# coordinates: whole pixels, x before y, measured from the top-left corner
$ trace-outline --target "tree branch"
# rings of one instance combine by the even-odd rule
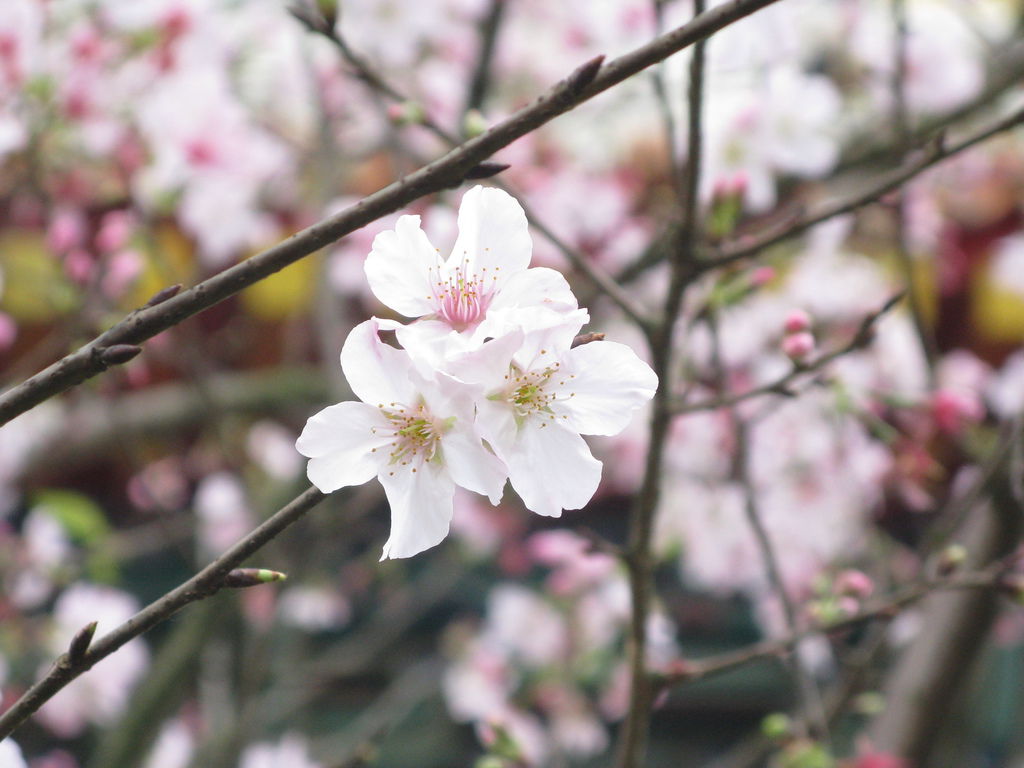
[[[820,206],[817,210],[769,227],[757,237],[743,237],[708,253],[700,265],[701,272],[735,263],[755,255],[765,249],[804,232],[817,224],[875,202],[885,195],[931,167],[997,135],[1024,123],[1024,107],[1020,107],[1009,115],[949,146],[945,145],[943,133],[938,134],[927,144],[912,154],[902,167],[883,175],[862,191]]]
[[[692,276],[698,241],[698,194],[701,170],[701,148],[703,135],[704,43],[700,41],[694,48],[689,71],[687,99],[689,132],[685,173],[678,191],[684,224],[677,240],[661,317],[655,325],[645,326],[653,368],[660,381],[652,402],[647,454],[641,486],[631,510],[628,542],[625,560],[631,594],[631,612],[627,647],[630,679],[629,705],[617,746],[616,761],[619,768],[639,768],[645,762],[654,694],[647,669],[647,620],[655,590],[651,547],[654,517],[660,500],[663,460],[671,422],[671,405],[674,333],[684,291]],[[698,20],[704,17],[705,0],[695,0],[694,11]]]
[[[0,396],[0,426],[34,406],[102,372],[106,366],[101,359],[103,350],[118,344],[138,344],[197,313],[212,306],[340,238],[424,196],[459,184],[473,167],[513,141],[641,71],[777,0],[731,0],[600,68],[588,82],[571,76],[555,85],[533,103],[427,165],[336,214],[291,236],[286,240],[157,305],[137,310],[93,341]]]
[[[677,671],[651,677],[657,691],[661,691],[721,674],[755,661],[776,657],[789,652],[805,639],[821,634],[830,635],[841,633],[872,620],[891,620],[900,610],[937,592],[954,591],[1008,591],[1005,581],[1006,564],[1002,561],[994,567],[962,575],[926,581],[896,593],[887,600],[876,603],[846,618],[832,623],[812,626],[781,638],[759,642],[736,650],[701,659],[685,661]]]
[[[696,402],[688,403],[681,397],[674,404],[672,413],[683,414],[711,410],[733,406],[748,399],[771,394],[792,397],[797,395],[790,387],[796,380],[819,371],[835,360],[857,350],[862,349],[869,345],[873,337],[873,330],[878,320],[898,304],[905,294],[902,292],[891,297],[881,308],[863,318],[854,336],[841,347],[807,362],[796,364],[790,371],[771,382],[739,393],[719,396]]]
[[[134,616],[98,640],[73,659],[68,652],[57,659],[47,674],[27,691],[6,711],[0,716],[0,740],[4,739],[46,702],[73,680],[127,643],[168,618],[188,604],[213,595],[224,586],[224,578],[229,572],[300,518],[327,497],[314,487],[310,487],[198,573],[142,610]]]

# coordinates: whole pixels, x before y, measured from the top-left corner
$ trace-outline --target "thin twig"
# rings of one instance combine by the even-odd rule
[[[300,518],[327,497],[314,487],[310,487],[198,573],[146,607],[122,624],[95,642],[74,661],[66,653],[58,658],[45,676],[30,688],[6,711],[0,716],[0,740],[4,739],[66,685],[125,644],[168,618],[188,604],[211,596],[222,588],[225,575]]]
[[[592,282],[594,286],[605,294],[632,320],[642,329],[648,328],[650,322],[643,312],[617,282],[595,265],[585,256],[566,242],[547,226],[521,198],[520,203],[531,226],[540,233],[563,254],[570,264]],[[381,95],[397,103],[406,102],[407,98],[380,73],[376,71],[343,40],[337,30],[302,19],[311,30],[328,37],[367,85]],[[453,147],[459,145],[459,139],[425,113],[419,123],[440,139]],[[506,191],[511,191],[508,185],[493,179],[493,185]],[[594,59],[587,65],[602,64]],[[507,0],[496,0],[498,5],[503,5]],[[500,18],[492,23],[500,23]]]
[[[489,88],[491,77],[491,68],[496,48],[498,33],[501,26],[507,4],[507,0],[491,0],[489,8],[480,23],[480,47],[467,95],[463,114],[478,109],[482,106]]]
[[[909,250],[906,226],[906,195],[901,187],[894,192],[891,206],[894,231],[893,236],[895,253],[907,288],[911,319],[926,362],[927,373],[930,387],[934,389],[936,378],[937,351],[935,337],[925,317],[913,257]],[[907,40],[908,34],[906,0],[891,0],[891,10],[894,39],[891,87],[892,109],[891,120],[895,146],[901,156],[905,154],[911,140],[906,88],[907,66]]]
[[[680,669],[667,674],[651,676],[658,691],[710,678],[758,660],[780,656],[790,651],[806,639],[819,635],[832,635],[844,632],[869,621],[891,618],[904,608],[936,592],[943,591],[986,590],[1006,591],[1007,587],[1004,581],[1007,565],[1003,561],[994,567],[972,573],[927,581],[907,588],[848,617],[828,624],[815,625],[778,639],[762,641],[736,650],[697,660],[688,660],[682,664]]]
[[[572,75],[550,88],[544,95],[478,136],[468,140],[438,159],[344,210],[291,236],[286,240],[153,307],[139,309],[83,347],[0,396],[0,426],[34,406],[102,372],[106,367],[100,357],[104,349],[115,344],[138,344],[229,297],[348,234],[428,194],[460,184],[467,172],[498,150],[549,121],[675,53],[698,42],[777,0],[732,0],[705,13],[688,23],[600,67],[587,82]]]
[[[872,341],[874,328],[880,318],[898,304],[905,294],[902,292],[892,297],[879,309],[864,317],[855,333],[846,344],[813,360],[797,364],[787,373],[768,383],[739,393],[718,396],[704,400],[689,403],[683,398],[679,398],[674,401],[673,413],[682,414],[719,409],[734,406],[746,400],[761,396],[774,394],[786,397],[795,397],[798,393],[791,387],[797,380],[820,371],[835,360],[855,351],[865,348]]]
[[[804,232],[817,224],[875,202],[885,195],[931,167],[997,135],[1016,127],[1024,122],[1024,107],[1020,107],[1009,115],[947,147],[941,133],[933,137],[930,142],[913,151],[902,167],[883,175],[860,192],[820,206],[817,210],[788,221],[778,223],[755,237],[742,237],[707,254],[700,267],[703,272],[749,258],[774,245]]]
[[[647,453],[642,483],[631,511],[626,560],[631,599],[628,651],[630,681],[629,704],[617,747],[616,761],[619,768],[639,768],[645,761],[654,694],[647,668],[647,623],[651,602],[654,596],[653,561],[651,550],[654,518],[661,494],[662,466],[671,420],[671,405],[674,331],[682,302],[682,294],[692,278],[698,235],[698,205],[697,190],[700,182],[703,97],[704,42],[694,45],[690,68],[687,101],[689,122],[688,153],[684,180],[679,192],[684,224],[677,242],[662,313],[657,325],[646,329],[653,369],[658,376],[660,384],[653,398]],[[695,0],[694,12],[698,20],[705,16],[705,0]]]
[[[748,525],[755,538],[762,559],[768,582],[781,607],[787,631],[793,636],[798,632],[798,618],[796,606],[787,589],[777,552],[767,530],[759,506],[757,493],[751,471],[749,457],[750,425],[734,408],[732,414],[735,451],[733,457],[732,476],[743,492],[744,510]],[[810,673],[798,658],[789,658],[788,666],[796,682],[803,716],[800,721],[806,724],[811,736],[828,740],[828,723],[820,691]]]
[[[659,111],[661,115],[665,138],[672,184],[678,192],[683,189],[685,182],[681,167],[678,146],[678,131],[675,118],[670,104],[666,77],[666,64],[663,62],[652,70],[652,82]],[[661,34],[664,29],[664,10],[667,0],[652,0],[656,33]]]

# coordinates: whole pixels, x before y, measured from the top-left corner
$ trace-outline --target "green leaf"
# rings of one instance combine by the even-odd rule
[[[50,489],[38,492],[35,497],[35,503],[43,507],[62,525],[70,539],[75,543],[86,546],[92,546],[104,540],[110,534],[110,527],[101,508],[89,498],[79,493],[63,490]]]

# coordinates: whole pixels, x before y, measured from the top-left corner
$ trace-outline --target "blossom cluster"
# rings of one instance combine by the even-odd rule
[[[628,669],[622,652],[630,613],[629,586],[623,569],[612,554],[592,551],[591,542],[565,529],[536,532],[525,541],[524,561],[546,573],[541,589],[510,581],[500,582],[489,593],[483,621],[476,628],[468,623],[456,623],[447,630],[452,663],[444,677],[443,688],[449,711],[457,721],[474,723],[484,745],[494,747],[495,732],[504,732],[519,761],[529,765],[555,764],[561,759],[579,759],[601,754],[611,743],[604,722],[622,719],[628,707]],[[648,667],[665,672],[679,657],[674,623],[658,609],[647,617]]]
[[[626,428],[634,412],[655,394],[657,376],[629,347],[608,340],[574,346],[574,340],[588,319],[562,274],[548,268],[529,268],[532,246],[525,213],[515,199],[501,190],[476,186],[465,194],[457,216],[459,233],[449,257],[443,257],[421,230],[419,216],[401,216],[394,229],[378,234],[364,266],[371,289],[382,303],[415,321],[408,324],[373,317],[352,329],[341,351],[341,366],[353,392],[362,402],[342,402],[311,416],[295,446],[309,461],[306,474],[323,493],[379,478],[391,507],[392,528],[381,559],[409,557],[440,542],[448,534],[456,486],[485,495],[494,505],[500,502],[507,479],[530,511],[550,517],[585,506],[598,488],[602,469],[581,435],[614,435]],[[400,348],[386,344],[380,333],[393,331]]]

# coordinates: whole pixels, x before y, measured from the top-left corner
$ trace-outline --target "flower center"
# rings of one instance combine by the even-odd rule
[[[488,267],[482,267],[479,275],[470,269],[470,259],[466,258],[451,273],[445,274],[438,270],[433,277],[433,294],[432,298],[435,303],[437,315],[456,331],[462,331],[475,326],[482,320],[494,295],[493,285],[497,280],[497,274],[487,277]]]
[[[412,408],[393,402],[389,404],[377,404],[389,423],[387,427],[372,427],[371,432],[376,435],[382,434],[392,439],[388,447],[389,464],[397,468],[413,465],[410,471],[417,472],[417,466],[436,457],[441,437],[454,421],[454,417],[444,420],[437,420],[431,415],[422,402]],[[394,469],[388,473],[394,475]]]
[[[554,420],[557,415],[552,407],[554,403],[574,397],[575,392],[566,392],[565,388],[575,376],[561,373],[561,364],[556,361],[542,368],[524,371],[514,364],[510,368],[509,374],[505,377],[508,382],[506,389],[491,398],[503,400],[510,404],[514,410],[517,422],[521,424],[527,418],[538,413],[546,415],[549,420]]]

